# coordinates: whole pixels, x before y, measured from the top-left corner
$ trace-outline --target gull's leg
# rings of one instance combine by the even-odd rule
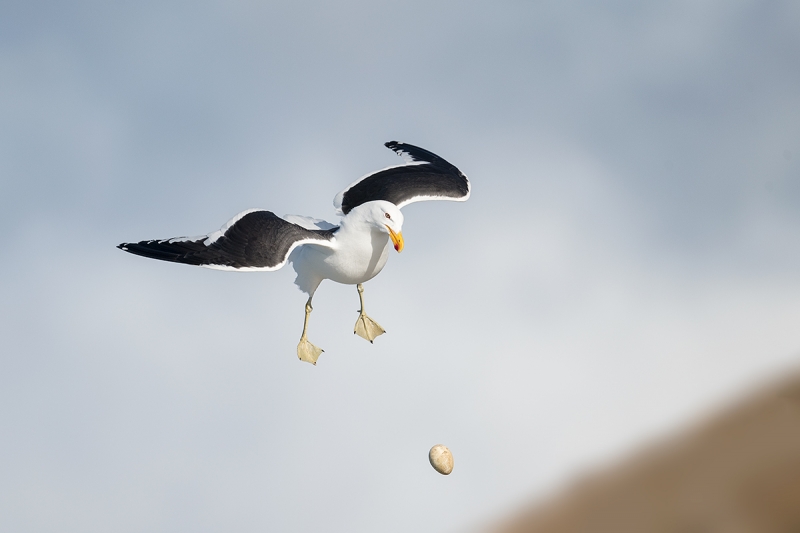
[[[371,342],[372,343],[374,339],[386,331],[376,322],[366,315],[364,308],[363,294],[364,290],[362,284],[358,284],[357,288],[359,295],[361,307],[359,316],[355,324],[354,333]]]
[[[311,298],[310,296],[305,306],[305,317],[302,335],[297,347],[297,353],[300,360],[308,362],[315,365],[320,355],[324,350],[319,348],[308,341],[306,333],[310,314],[313,309],[311,305]]]

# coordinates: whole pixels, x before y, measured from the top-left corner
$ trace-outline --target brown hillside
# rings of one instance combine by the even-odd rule
[[[800,533],[800,373],[740,404],[687,433],[603,472],[585,479],[546,504],[532,507],[510,521],[494,529],[494,533],[769,533]]]

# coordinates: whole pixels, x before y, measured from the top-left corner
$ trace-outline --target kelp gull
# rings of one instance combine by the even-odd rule
[[[389,241],[399,253],[404,245],[402,233],[403,215],[399,209],[413,202],[432,200],[466,201],[470,195],[470,181],[456,167],[433,153],[413,145],[392,141],[384,144],[403,157],[407,164],[387,168],[364,176],[335,196],[334,204],[341,219],[338,226],[321,220],[295,215],[280,217],[269,211],[257,209],[242,212],[217,231],[201,237],[186,237],[119,244],[118,248],[131,253],[155,259],[201,266],[214,269],[240,271],[274,271],[291,262],[297,274],[295,282],[302,291],[308,294],[303,331],[297,349],[299,359],[315,364],[322,350],[308,341],[307,332],[312,299],[317,288],[324,279],[357,286],[361,305],[354,332],[370,342],[386,331],[365,313],[362,284],[379,274],[388,259]]]

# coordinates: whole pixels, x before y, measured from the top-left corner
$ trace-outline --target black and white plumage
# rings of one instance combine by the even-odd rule
[[[279,269],[285,264],[291,251],[298,246],[310,243],[324,245],[330,242],[338,228],[311,230],[286,220],[269,211],[253,209],[239,214],[218,231],[202,237],[143,241],[136,243],[123,243],[118,247],[133,254],[161,260],[194,265],[223,270],[254,271],[270,271]]]
[[[384,200],[393,203],[399,208],[414,202],[430,200],[441,200],[464,201],[468,199],[470,194],[470,184],[466,176],[453,165],[431,152],[415,146],[392,141],[384,144],[404,158],[409,164],[390,167],[367,175],[353,183],[335,197],[333,205],[345,215],[355,207],[369,201]]]
[[[433,153],[412,145],[391,141],[385,145],[406,159],[407,164],[386,168],[363,177],[335,196],[334,204],[342,217],[338,225],[315,219],[294,215],[279,217],[270,211],[255,209],[240,213],[219,230],[201,237],[186,237],[119,244],[119,248],[134,254],[155,259],[223,270],[246,271],[276,271],[290,260],[297,274],[296,285],[309,295],[303,332],[297,349],[299,358],[314,364],[322,351],[307,340],[306,335],[313,294],[324,279],[357,286],[362,307],[354,332],[371,342],[385,330],[364,313],[362,284],[379,273],[387,261],[390,241],[399,253],[403,248],[401,207],[417,201],[436,200],[466,201],[471,193],[469,180],[456,167]]]

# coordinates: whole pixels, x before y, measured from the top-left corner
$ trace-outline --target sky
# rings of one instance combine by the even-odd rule
[[[52,2],[11,0],[0,4],[0,218],[3,229],[0,293],[0,530],[20,532],[193,531],[454,532],[474,528],[562,487],[581,473],[616,459],[799,364],[800,336],[800,3],[788,1],[542,2],[525,1],[291,2]],[[308,338],[326,350],[315,367],[296,360],[305,296],[294,287],[291,267],[270,273],[231,273],[147,260],[115,249],[120,242],[209,233],[244,209],[257,207],[335,220],[332,197],[356,178],[401,161],[381,144],[392,139],[425,147],[458,166],[473,182],[469,202],[425,202],[404,207],[405,247],[365,289],[366,309],[388,331],[371,345],[351,333],[359,305],[356,288],[324,281],[315,297]],[[438,442],[450,447],[456,463],[451,476],[441,476],[428,465],[427,451]]]

